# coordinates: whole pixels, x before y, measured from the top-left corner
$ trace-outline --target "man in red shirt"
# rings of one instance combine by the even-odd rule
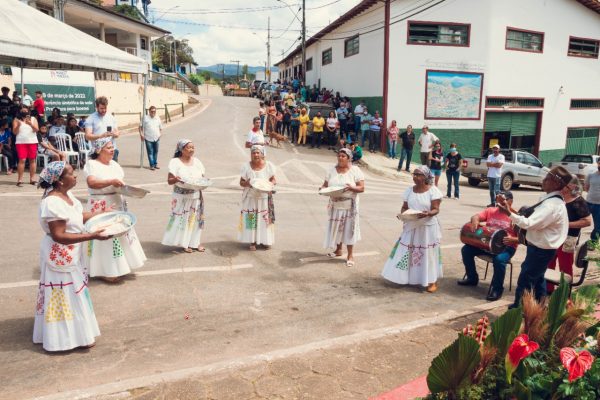
[[[33,108],[37,111],[39,116],[42,120],[43,121],[45,117],[45,102],[42,96],[42,92],[40,91],[36,91],[35,94],[36,99],[33,103]]]
[[[508,235],[502,240],[506,247],[504,251],[493,256],[493,275],[490,286],[490,289],[486,298],[489,301],[495,301],[502,297],[506,268],[507,264],[514,255],[518,244],[518,239],[514,231],[511,220],[507,215],[500,211],[498,207],[489,207],[481,212],[472,216],[471,221],[474,230],[479,228],[481,222],[485,222],[487,227],[507,230]],[[458,284],[464,286],[476,286],[479,279],[474,260],[477,255],[490,254],[483,250],[470,245],[464,245],[461,251],[466,273],[466,278],[458,281]],[[506,203],[511,207],[513,200],[513,194],[509,191],[499,192],[498,196],[502,196],[506,199]]]

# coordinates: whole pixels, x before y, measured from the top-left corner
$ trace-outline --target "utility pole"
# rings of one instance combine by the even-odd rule
[[[176,76],[177,74],[177,52],[176,54],[177,48],[177,41],[175,38],[174,43],[174,70]]]
[[[306,17],[305,13],[306,7],[306,2],[307,1],[303,0],[302,5],[302,69],[301,67],[302,73],[302,81],[306,86]]]
[[[225,79],[225,65],[223,62],[222,67],[222,80],[224,83]]]
[[[239,83],[239,66],[240,60],[230,60],[230,62],[235,63],[237,63],[236,78]]]
[[[268,79],[267,77],[269,84],[271,81],[271,68],[270,49],[270,15],[268,18],[268,28],[267,47],[267,54],[268,74]]]

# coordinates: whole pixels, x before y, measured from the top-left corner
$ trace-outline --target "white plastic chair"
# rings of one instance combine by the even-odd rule
[[[3,163],[5,167],[7,173],[9,169],[8,159],[9,158],[4,155],[0,153],[0,171],[1,169],[1,164]]]
[[[85,135],[84,132],[78,132],[76,133],[75,134],[75,141],[78,145],[80,158],[84,164],[86,163],[89,158],[92,148],[91,143],[85,139]]]
[[[72,141],[70,136],[66,134],[60,134],[54,136],[57,149],[67,155],[67,159],[70,163],[71,157],[76,158],[77,166],[78,170],[80,167],[80,162],[79,164],[80,158],[79,153],[73,150]]]
[[[36,158],[36,162],[37,166],[41,166],[41,163],[40,165],[39,161],[41,158],[43,161],[43,167],[41,168],[45,168],[48,164],[50,159],[50,156],[46,154],[43,154],[38,152]]]

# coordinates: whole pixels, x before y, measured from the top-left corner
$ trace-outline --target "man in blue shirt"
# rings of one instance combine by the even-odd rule
[[[339,106],[336,111],[337,113],[338,120],[340,125],[340,138],[345,138],[344,134],[345,135],[347,135],[347,124],[348,110],[344,101],[341,101]],[[346,138],[348,142],[351,142],[349,135]]]

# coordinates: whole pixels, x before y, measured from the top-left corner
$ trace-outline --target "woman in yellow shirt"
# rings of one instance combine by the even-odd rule
[[[306,144],[306,140],[308,124],[310,120],[309,116],[307,112],[306,108],[302,108],[301,111],[299,118],[298,117],[300,124],[299,131],[298,144],[302,143],[304,145]]]

